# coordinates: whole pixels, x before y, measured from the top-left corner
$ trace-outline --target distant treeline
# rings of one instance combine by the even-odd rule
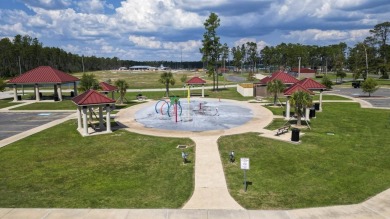
[[[92,56],[82,56],[65,51],[62,49],[54,47],[44,47],[42,43],[36,38],[32,38],[28,35],[22,36],[17,34],[12,41],[8,38],[4,38],[0,40],[0,77],[6,78],[13,77],[39,66],[49,66],[68,73],[79,72],[83,72],[83,62],[84,64],[84,71],[91,71],[117,69],[121,67],[130,67],[136,65],[146,65],[154,67],[159,67],[161,64],[174,69],[179,68],[203,68],[203,62],[183,62],[161,61],[155,61],[143,62],[128,60],[121,60],[117,57],[107,58]]]

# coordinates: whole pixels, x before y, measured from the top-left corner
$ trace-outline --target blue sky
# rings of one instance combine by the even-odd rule
[[[375,25],[390,20],[390,0],[384,0],[0,0],[0,38],[7,37],[11,39],[17,34],[26,35],[37,38],[46,46],[58,47],[70,52],[82,55],[105,57],[116,57],[127,60],[137,60],[198,61],[201,57],[199,50],[204,31],[203,23],[211,12],[216,12],[221,20],[221,25],[216,32],[221,38],[221,43],[227,43],[229,47],[236,46],[249,41],[257,42],[259,49],[267,45],[272,46],[282,43],[298,43],[310,45],[327,45],[341,42],[345,42],[351,46],[364,39]]]

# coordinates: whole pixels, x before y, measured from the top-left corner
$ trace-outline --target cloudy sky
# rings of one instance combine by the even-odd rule
[[[341,42],[345,42],[351,46],[365,38],[376,24],[390,20],[390,0],[384,0],[0,0],[0,38],[8,37],[12,39],[16,34],[27,35],[36,38],[46,46],[60,47],[66,51],[82,55],[105,57],[116,57],[127,60],[136,60],[199,61],[201,56],[199,52],[204,31],[203,24],[211,12],[216,12],[222,22],[217,31],[222,43],[227,43],[230,47],[243,44],[248,41],[257,42],[259,48],[269,45],[277,45],[283,42],[288,43],[298,43],[310,45],[327,45]]]

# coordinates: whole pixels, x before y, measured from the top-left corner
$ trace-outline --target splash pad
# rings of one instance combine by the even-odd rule
[[[191,99],[191,101],[181,101],[178,99],[173,99],[169,100],[159,100],[154,105],[145,107],[135,113],[135,120],[148,128],[182,131],[195,131],[193,132],[216,130],[221,130],[228,129],[242,125],[251,120],[253,116],[251,109],[229,101],[222,101],[211,99]]]

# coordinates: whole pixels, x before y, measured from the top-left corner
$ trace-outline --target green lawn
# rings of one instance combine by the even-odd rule
[[[390,118],[389,111],[374,109],[361,109],[358,103],[324,103],[323,112],[316,114],[317,118],[311,121],[312,130],[304,130],[305,135],[301,137],[302,143],[298,145],[291,144],[261,137],[254,133],[222,137],[219,141],[221,155],[224,167],[229,189],[233,197],[244,207],[250,209],[278,209],[311,207],[359,203],[376,194],[390,188],[390,148],[388,144],[390,137],[388,133],[390,129]],[[247,173],[247,177],[250,184],[246,193],[243,190],[243,172],[240,168],[239,157],[250,157],[251,168]],[[229,150],[235,150],[238,162],[230,164],[226,156]]]
[[[77,108],[77,106],[70,100],[62,100],[64,101],[48,102],[38,102],[30,104],[15,108],[12,110],[76,110]]]
[[[21,103],[13,102],[12,103],[13,99],[14,98],[9,98],[5,99],[1,99],[0,102],[0,109],[3,108],[4,108],[20,104]]]
[[[0,149],[0,207],[13,208],[136,208],[180,208],[192,195],[194,184],[194,147],[188,148],[190,163],[182,164],[181,151],[175,147],[180,144],[193,146],[194,144],[190,139],[166,138],[146,136],[119,130],[111,134],[88,137],[81,137],[76,130],[77,121],[69,121],[24,139]]]

